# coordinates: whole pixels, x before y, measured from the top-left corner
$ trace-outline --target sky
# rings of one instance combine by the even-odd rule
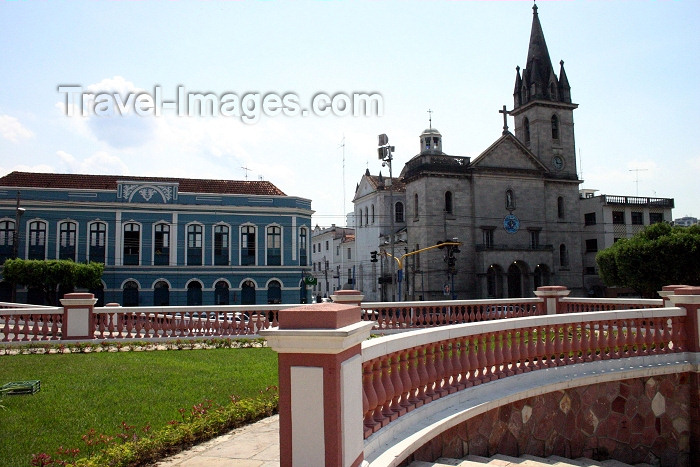
[[[311,199],[314,225],[344,224],[344,213],[351,212],[355,188],[365,171],[389,175],[377,157],[377,135],[386,133],[395,149],[394,176],[419,150],[419,135],[428,125],[429,113],[443,137],[443,150],[450,155],[476,157],[502,135],[502,105],[512,108],[515,66],[525,67],[532,17],[532,1],[402,0],[77,1],[1,1],[0,12],[0,176],[15,170],[23,171],[244,180],[269,180],[288,195]],[[697,106],[700,102],[700,2],[693,0],[557,0],[536,2],[555,73],[564,59],[573,101],[579,105],[574,117],[581,188],[598,189],[600,194],[675,198],[673,217],[699,216],[700,147],[697,143]],[[349,116],[341,104],[354,93],[381,96],[380,110]],[[215,96],[216,115],[172,104],[179,93]],[[331,107],[323,114],[301,113],[319,93],[337,97],[336,115]]]

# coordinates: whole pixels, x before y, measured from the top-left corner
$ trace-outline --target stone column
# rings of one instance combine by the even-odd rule
[[[670,296],[674,295],[675,290],[680,288],[689,287],[686,285],[666,285],[668,286],[663,286],[661,291],[658,291],[659,296],[663,298],[663,307],[670,307],[674,306],[670,300]]]
[[[280,449],[281,467],[358,467],[364,458],[361,342],[368,338],[374,322],[360,322],[360,307],[333,303],[323,303],[286,309],[279,312],[279,327],[260,331],[260,335],[266,338],[270,347],[278,353],[280,403]]]
[[[547,315],[559,314],[560,299],[569,295],[570,291],[564,286],[540,286],[534,292],[536,296],[543,299]]]
[[[92,293],[68,293],[60,301],[63,306],[64,310],[62,325],[62,340],[87,339],[94,339],[94,306],[97,300]]]
[[[696,371],[690,371],[690,391],[691,391],[689,412],[690,414],[690,459],[700,459],[700,371],[696,368],[700,358],[700,286],[676,288],[674,294],[669,297],[674,306],[685,308],[687,311],[686,331],[687,337],[686,352],[695,352]]]

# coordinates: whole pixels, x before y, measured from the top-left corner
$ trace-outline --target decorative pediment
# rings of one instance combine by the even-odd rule
[[[130,203],[134,202],[166,204],[176,201],[178,197],[178,183],[159,183],[119,181],[117,191],[117,199]]]

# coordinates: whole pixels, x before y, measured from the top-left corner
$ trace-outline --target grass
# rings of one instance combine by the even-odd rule
[[[49,355],[20,355],[0,357],[0,386],[10,381],[41,380],[41,390],[34,395],[6,396],[2,398],[0,413],[0,467],[21,467],[30,465],[31,454],[45,452],[53,455],[60,446],[67,448],[83,448],[82,436],[91,429],[110,435],[118,434],[123,421],[139,429],[149,423],[153,430],[166,426],[170,420],[181,420],[180,408],[189,411],[194,405],[210,399],[214,404],[227,404],[232,395],[242,398],[254,397],[269,386],[277,384],[277,355],[269,348],[226,349],[138,352],[53,354]]]

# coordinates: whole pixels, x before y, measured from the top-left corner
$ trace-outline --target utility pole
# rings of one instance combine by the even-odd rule
[[[13,238],[13,258],[17,259],[19,256],[20,226],[19,227],[21,216],[25,213],[25,208],[20,207],[20,191],[17,191],[16,198],[16,211],[14,231]],[[17,284],[12,284],[12,301],[16,303],[16,292]]]

